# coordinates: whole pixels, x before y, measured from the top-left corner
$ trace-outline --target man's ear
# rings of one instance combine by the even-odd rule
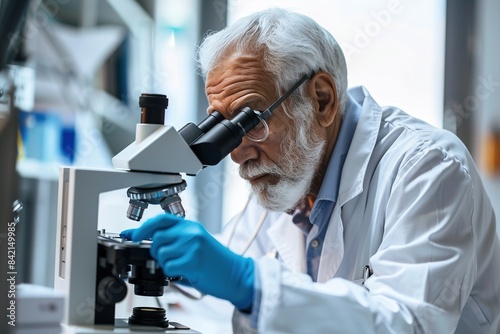
[[[338,112],[339,106],[339,102],[337,96],[336,87],[333,79],[331,75],[324,71],[319,71],[310,79],[309,90],[310,96],[315,106],[316,116],[321,126],[326,127],[330,126],[333,122]]]

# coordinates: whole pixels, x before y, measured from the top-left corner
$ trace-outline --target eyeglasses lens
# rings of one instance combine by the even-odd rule
[[[269,134],[269,130],[268,126],[266,122],[263,118],[259,117],[260,123],[253,129],[246,134],[246,137],[253,141],[257,142],[261,142],[266,140]],[[260,113],[259,111],[255,111],[256,113]]]

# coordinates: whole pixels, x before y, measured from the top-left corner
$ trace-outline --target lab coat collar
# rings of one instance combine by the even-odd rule
[[[348,92],[362,107],[361,114],[344,165],[348,168],[343,168],[340,185],[337,205],[342,205],[359,194],[363,191],[363,181],[365,177],[366,170],[378,136],[382,113],[380,106],[372,98],[366,88],[359,86],[348,90]]]
[[[344,165],[349,168],[343,168],[337,203],[331,216],[325,237],[318,274],[318,282],[325,282],[334,277],[342,261],[344,252],[343,231],[343,226],[341,218],[341,206],[361,193],[363,189],[363,183],[368,163],[378,135],[381,118],[381,109],[364,87],[357,87],[349,90],[349,94],[362,106],[361,114]],[[305,237],[302,231],[295,226],[290,215],[284,213],[267,229],[267,234],[285,266],[290,270],[296,272],[306,273]]]

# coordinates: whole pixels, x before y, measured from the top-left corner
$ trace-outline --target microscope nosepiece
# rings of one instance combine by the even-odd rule
[[[160,205],[164,211],[178,216],[185,217],[185,212],[181,200],[181,199],[177,194],[186,188],[186,183],[183,179],[182,183],[165,185],[160,187],[150,188],[141,188],[133,187],[128,189],[127,196],[130,198],[129,205],[127,212],[127,217],[132,220],[139,221],[141,220],[145,209],[148,207],[148,204],[160,204]]]

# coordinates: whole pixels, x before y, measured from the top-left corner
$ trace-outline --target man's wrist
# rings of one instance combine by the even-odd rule
[[[254,275],[255,271],[253,259],[249,258],[243,258],[242,261],[243,270],[241,270],[241,277],[239,281],[241,282],[240,293],[241,299],[236,300],[236,298],[232,301],[233,305],[239,310],[244,313],[251,313],[252,309],[253,300],[254,294]]]

